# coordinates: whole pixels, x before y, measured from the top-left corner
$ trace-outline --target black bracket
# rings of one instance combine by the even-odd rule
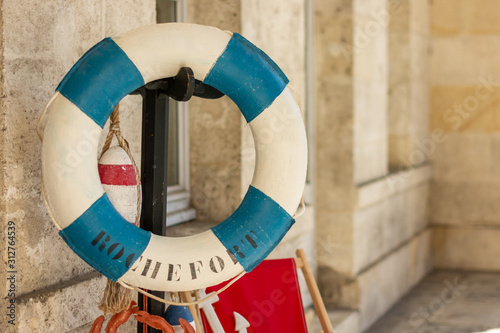
[[[157,80],[150,82],[133,92],[133,94],[141,93],[141,90],[156,90],[164,94],[177,101],[187,102],[193,96],[194,96],[206,99],[217,99],[225,95],[215,88],[200,81],[194,78],[194,74],[192,69],[188,67],[182,67],[176,76]]]

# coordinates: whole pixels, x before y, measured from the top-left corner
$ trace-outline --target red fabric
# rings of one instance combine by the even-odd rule
[[[98,164],[98,170],[100,178],[102,184],[111,185],[124,185],[129,186],[137,184],[136,178],[133,166],[131,164],[123,165],[118,165]]]
[[[238,312],[251,324],[246,332],[251,333],[259,332],[264,333],[284,332],[291,333],[307,333],[307,329],[297,276],[297,270],[294,259],[279,259],[277,260],[266,260],[248,274],[246,274],[230,287],[219,295],[219,301],[213,304],[215,310],[225,332],[235,332],[235,320],[233,312]],[[212,333],[209,324],[202,311],[202,321],[207,333]],[[207,288],[207,294],[223,287],[227,283],[225,282],[216,286]]]

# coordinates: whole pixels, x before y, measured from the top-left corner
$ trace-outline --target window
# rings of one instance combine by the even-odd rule
[[[169,105],[169,127],[167,185],[167,227],[183,222],[194,219],[196,216],[195,208],[189,207],[190,200],[189,185],[189,142],[188,119],[188,107],[186,103],[179,103],[170,98]],[[157,0],[157,23],[178,22],[185,21],[185,1],[179,0]]]

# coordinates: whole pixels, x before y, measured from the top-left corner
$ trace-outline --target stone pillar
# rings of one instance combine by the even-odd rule
[[[389,151],[393,128],[391,118],[403,118],[406,122],[402,130],[410,148],[418,144],[416,133],[424,135],[427,124],[428,109],[424,88],[428,85],[422,67],[415,70],[419,73],[410,75],[412,65],[406,58],[394,54],[411,54],[425,46],[425,36],[417,43],[393,44],[393,36],[399,34],[410,40],[410,22],[425,22],[428,14],[421,0],[333,1],[316,0],[316,50],[317,146],[317,208],[318,278],[324,300],[331,307],[354,310],[358,314],[360,330],[365,330],[428,272],[431,266],[430,235],[427,220],[427,199],[430,174],[429,166],[420,166],[408,171],[393,171],[389,169],[390,156]],[[398,86],[395,76],[405,90],[414,85],[424,94],[423,98],[404,96],[400,112],[393,111],[391,87]],[[414,63],[425,67],[426,52],[418,52],[414,57]],[[398,27],[404,23],[406,28]]]
[[[429,41],[429,5],[427,1],[408,1],[406,6],[397,6],[397,2],[392,2],[393,6],[391,19],[389,27],[389,61],[391,65],[389,72],[389,95],[388,104],[389,115],[388,119],[389,129],[389,169],[394,170],[409,168],[427,163],[429,159],[429,155],[433,153],[437,142],[430,141],[428,126],[429,118],[428,112],[422,112],[423,109],[427,109],[429,104],[428,91],[428,63]]]

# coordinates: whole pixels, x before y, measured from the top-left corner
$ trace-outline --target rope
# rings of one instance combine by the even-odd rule
[[[100,157],[110,148],[113,138],[116,137],[119,145],[127,154],[129,157],[133,166],[136,180],[137,200],[137,210],[134,224],[139,227],[140,223],[140,215],[142,199],[141,186],[139,171],[131,152],[127,141],[123,136],[120,129],[119,112],[119,105],[118,103],[110,116],[109,130],[105,140]],[[108,280],[108,281],[98,308],[105,313],[117,313],[127,308],[127,307],[130,302],[132,297],[130,289],[124,288],[121,284]]]
[[[108,279],[107,284],[101,298],[98,308],[105,314],[110,313],[114,314],[122,311],[128,307],[132,299],[132,295],[130,290],[122,287],[121,285],[112,281]]]
[[[223,287],[217,291],[205,297],[205,298],[190,302],[179,302],[169,301],[158,297],[144,290],[128,284],[122,281],[118,281],[122,286],[128,289],[134,290],[142,294],[159,302],[170,305],[184,306],[197,305],[206,301],[207,300],[212,298],[218,295],[227,289],[238,280],[247,272],[244,271],[235,277],[228,283]]]
[[[134,224],[139,227],[140,223],[140,216],[142,199],[141,186],[139,171],[131,152],[127,140],[123,136],[120,129],[119,112],[119,103],[115,108],[110,117],[110,122],[109,131],[102,149],[101,156],[109,149],[114,136],[117,140],[120,147],[125,150],[130,159],[133,166],[136,179],[137,187],[137,209],[136,216]]]

